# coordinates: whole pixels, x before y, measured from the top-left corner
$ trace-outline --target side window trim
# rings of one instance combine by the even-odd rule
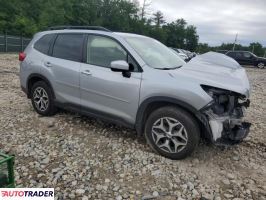
[[[52,57],[53,50],[55,42],[58,36],[58,34],[55,34],[54,38],[52,40],[49,48],[48,55]]]
[[[138,62],[136,60],[124,46],[124,45],[121,44],[121,42],[114,38],[110,36],[106,35],[104,35],[96,33],[90,33],[86,34],[86,39],[85,37],[83,49],[84,50],[83,55],[82,61],[86,64],[90,64],[88,63],[86,63],[87,57],[87,45],[89,40],[89,36],[99,36],[108,38],[114,40],[116,42],[126,51],[127,55],[127,62],[128,60],[128,56],[130,56],[136,64],[138,68],[138,71],[134,71],[137,72],[143,72],[143,70],[140,66]],[[105,66],[100,66],[98,67],[102,67],[106,68]]]
[[[82,63],[86,63],[87,59],[87,48],[89,37],[89,35],[87,34],[85,34],[84,42],[83,43],[82,58]]]

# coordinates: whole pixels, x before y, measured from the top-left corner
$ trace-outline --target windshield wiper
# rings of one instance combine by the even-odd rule
[[[171,70],[176,69],[182,67],[182,65],[179,66],[170,68],[165,68],[167,67],[163,68],[156,68],[154,69],[165,70]]]

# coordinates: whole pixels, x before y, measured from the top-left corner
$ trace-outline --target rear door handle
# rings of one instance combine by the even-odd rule
[[[84,70],[86,71],[82,71],[81,73],[88,76],[93,74],[89,71],[91,70]]]
[[[47,67],[52,67],[52,63],[51,63],[48,61],[43,64]]]

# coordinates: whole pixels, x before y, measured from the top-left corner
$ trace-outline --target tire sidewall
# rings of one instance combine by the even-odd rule
[[[40,81],[36,82],[33,86],[31,90],[31,101],[34,108],[37,113],[41,115],[48,116],[54,114],[54,102],[51,88],[44,82],[43,81]],[[48,99],[49,103],[48,104],[48,108],[44,111],[39,110],[36,106],[34,102],[33,95],[34,92],[36,88],[39,88],[37,87],[43,88],[47,94],[48,95]]]
[[[161,155],[171,159],[177,160],[178,159],[182,159],[186,157],[192,153],[198,144],[199,142],[199,128],[197,123],[193,116],[181,109],[180,109],[169,107],[165,108],[161,108],[157,110],[151,114],[146,122],[145,131],[145,137],[148,143],[152,148],[153,150]],[[152,136],[152,127],[155,122],[160,118],[162,118],[163,117],[169,117],[173,118],[177,120],[183,125],[187,132],[187,135],[188,139],[186,147],[179,152],[177,153],[168,153],[160,149],[155,143]]]

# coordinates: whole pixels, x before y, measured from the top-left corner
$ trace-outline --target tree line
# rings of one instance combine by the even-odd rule
[[[0,32],[8,32],[9,34],[22,35],[28,37],[32,37],[34,33],[47,29],[48,27],[62,25],[80,25],[102,26],[113,31],[130,32],[149,36],[159,40],[167,46],[186,49],[192,51],[205,52],[214,49],[206,44],[198,44],[199,38],[196,27],[188,24],[184,19],[178,19],[167,24],[162,11],[157,11],[153,14],[149,9],[152,0],[146,0],[141,4],[136,0],[0,0]],[[224,48],[224,44],[219,47],[220,48]],[[259,54],[261,55],[261,50],[259,50]]]
[[[85,25],[102,26],[113,31],[130,32],[149,36],[159,40],[168,46],[188,49],[194,51],[198,44],[198,37],[196,27],[191,25],[188,25],[184,19],[178,19],[174,22],[168,23],[165,22],[163,14],[159,11],[155,13],[150,13],[148,18],[147,11],[150,1],[146,0],[140,5],[137,0],[51,0],[0,0],[0,32],[8,31],[9,34],[22,34],[25,36],[32,37],[35,32],[47,29],[47,27],[61,25]]]

